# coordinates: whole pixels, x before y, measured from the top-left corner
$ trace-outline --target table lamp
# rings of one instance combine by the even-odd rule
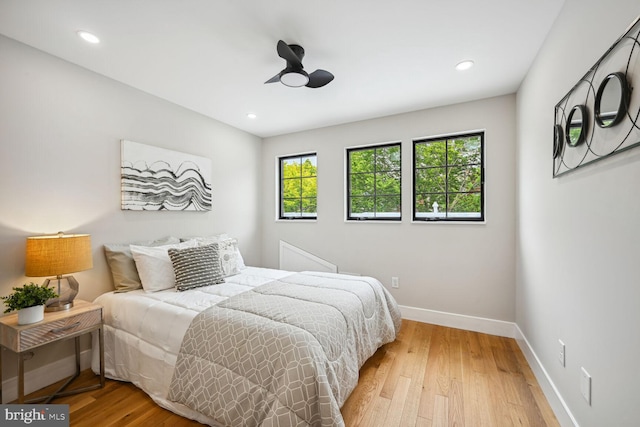
[[[49,299],[46,304],[45,311],[57,311],[70,309],[73,305],[73,300],[78,292],[79,285],[76,279],[71,275],[62,277],[66,274],[87,270],[93,268],[90,234],[74,234],[66,235],[60,232],[56,235],[51,235],[28,237],[26,244],[26,252],[25,275],[29,277],[39,277],[56,276],[58,298]],[[42,285],[48,286],[51,279],[46,279]]]

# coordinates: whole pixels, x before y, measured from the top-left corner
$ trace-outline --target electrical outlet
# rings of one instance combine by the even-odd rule
[[[398,277],[392,277],[392,284],[391,282],[392,288],[399,288],[399,281]]]
[[[591,377],[585,369],[581,366],[581,372],[580,385],[581,393],[589,405],[591,405]]]
[[[558,360],[562,367],[566,367],[565,349],[565,345],[563,341],[562,340],[558,340],[559,346]]]

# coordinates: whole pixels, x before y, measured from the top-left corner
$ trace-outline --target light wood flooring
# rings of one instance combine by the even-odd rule
[[[382,347],[362,367],[358,385],[341,410],[347,427],[407,426],[555,426],[559,425],[534,376],[515,340],[473,332],[404,320],[398,339]],[[107,380],[105,388],[57,399],[52,402],[70,404],[71,427],[134,426],[196,426],[200,424],[176,415],[159,407],[143,392],[131,384]],[[73,387],[97,380],[92,372],[87,369]],[[31,397],[52,391],[53,385],[27,397]]]

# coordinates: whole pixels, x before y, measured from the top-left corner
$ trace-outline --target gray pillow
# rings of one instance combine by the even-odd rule
[[[129,245],[149,246],[152,247],[180,243],[180,238],[170,236],[155,240],[118,244],[105,244],[104,249],[105,255],[112,274],[115,292],[126,292],[142,288],[141,282]]]
[[[183,291],[200,287],[218,284],[225,282],[220,264],[218,249],[218,243],[208,245],[182,249],[169,248],[168,253],[173,265],[176,282],[176,290]]]

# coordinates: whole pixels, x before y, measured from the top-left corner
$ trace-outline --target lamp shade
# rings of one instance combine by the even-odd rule
[[[29,277],[36,277],[59,276],[70,273],[91,269],[93,266],[90,235],[86,234],[65,235],[61,232],[56,235],[27,237],[26,252],[25,275]]]

